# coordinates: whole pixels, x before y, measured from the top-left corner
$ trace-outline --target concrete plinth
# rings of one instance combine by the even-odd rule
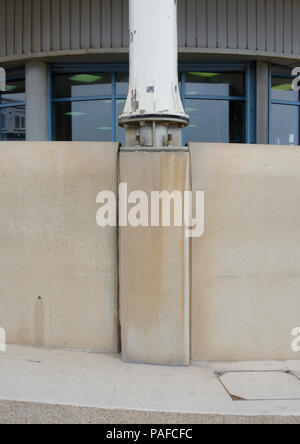
[[[174,227],[173,222],[171,227],[120,227],[120,289],[122,348],[124,361],[155,364],[188,365],[190,361],[190,327],[189,323],[190,301],[190,287],[189,262],[190,258],[189,241],[185,236],[185,227]],[[120,152],[120,181],[128,185],[128,194],[137,190],[144,191],[150,200],[152,191],[186,191],[190,189],[190,159],[188,150],[153,151],[149,150],[130,151],[125,149]]]

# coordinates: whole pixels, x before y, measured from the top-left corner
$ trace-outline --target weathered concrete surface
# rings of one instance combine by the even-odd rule
[[[6,329],[8,343],[41,345],[49,347],[62,347],[112,352],[117,351],[118,335],[117,296],[117,230],[112,228],[99,228],[96,224],[96,195],[103,190],[117,191],[117,161],[118,145],[111,143],[43,143],[25,142],[9,143],[1,142],[0,147],[0,302],[0,326]]]
[[[192,359],[223,360],[234,360],[299,359],[299,354],[292,351],[292,329],[300,325],[300,251],[299,247],[300,225],[300,152],[298,147],[258,146],[253,145],[191,144],[193,189],[205,191],[205,235],[199,239],[193,239],[192,280]]]
[[[128,364],[121,361],[120,357],[103,354],[42,350],[9,345],[7,353],[0,353],[0,423],[49,423],[53,424],[76,423],[136,424],[243,423],[255,424],[300,423],[300,400],[234,402],[220,382],[215,372],[224,370],[231,371],[254,370],[293,371],[294,366],[300,362],[228,363],[209,363],[199,362],[189,367],[169,367]]]
[[[117,349],[118,339],[117,290],[118,286],[117,229],[97,227],[95,219],[97,209],[96,196],[102,190],[117,191],[117,143],[11,143],[1,142],[0,149],[0,326],[6,329],[8,343],[14,343],[112,352]],[[193,188],[206,193],[205,235],[199,239],[193,239],[192,268],[192,359],[233,360],[298,359],[299,354],[291,351],[292,330],[300,325],[300,258],[299,250],[300,148],[244,145],[191,144],[193,179]],[[124,359],[151,363],[149,356],[154,356],[159,363],[187,363],[189,355],[188,288],[188,244],[180,228],[130,228],[121,230],[121,300],[126,301],[122,308]],[[188,153],[121,153],[121,180],[129,182],[129,190],[166,190],[185,189],[188,173]]]
[[[184,227],[172,227],[128,227],[120,228],[120,295],[121,317],[122,347],[123,359],[127,361],[158,364],[188,365],[190,360],[190,325],[189,321],[190,301],[190,277],[189,272],[190,260],[189,239],[185,238]],[[190,157],[187,150],[163,152],[139,151],[124,151],[120,152],[120,182],[128,184],[128,193],[137,190],[145,191],[150,199],[152,191],[184,191],[190,189]]]

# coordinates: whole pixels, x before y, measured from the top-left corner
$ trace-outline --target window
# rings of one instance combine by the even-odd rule
[[[118,117],[124,107],[128,89],[128,73],[102,72],[86,66],[86,71],[82,65],[79,69],[73,69],[73,72],[67,74],[58,72],[54,76],[53,88],[54,94],[53,100],[54,114],[53,139],[60,141],[119,141],[125,145],[125,134],[123,129],[118,127]]]
[[[278,145],[300,145],[299,132],[299,111],[300,103],[299,92],[292,91],[292,83],[293,77],[287,72],[278,69],[278,70],[272,72],[270,80],[271,85],[270,98],[270,143]]]
[[[251,70],[252,63],[235,65],[181,65],[180,83],[182,98],[185,108],[191,119],[191,124],[184,132],[184,141],[193,141],[245,143],[255,143],[255,75],[255,67]],[[125,134],[124,129],[118,126],[118,117],[123,111],[128,92],[128,65],[107,66],[103,65],[90,65],[57,65],[53,67],[53,140],[95,141],[120,141],[124,146],[125,140]]]
[[[254,118],[254,108],[255,104],[250,105],[249,94],[247,87],[248,70],[245,66],[237,67],[233,66],[231,68],[225,65],[222,67],[207,67],[203,66],[202,70],[190,70],[182,72],[181,76],[182,90],[182,97],[185,109],[190,118],[190,125],[184,130],[184,137],[186,141],[218,142],[227,143],[252,143],[256,141],[252,131],[252,139],[250,133],[250,127],[247,127],[247,115],[252,112]]]
[[[20,130],[20,125],[21,127],[20,120],[20,116],[16,115],[18,116],[15,116],[15,128],[19,130]]]
[[[0,94],[0,140],[5,141],[25,141],[25,85],[24,74],[16,73],[12,75],[8,74],[6,88],[6,92]]]

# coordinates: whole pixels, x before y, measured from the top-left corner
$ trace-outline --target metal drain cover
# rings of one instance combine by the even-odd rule
[[[291,400],[300,399],[300,380],[295,375],[285,372],[268,371],[266,372],[262,371],[260,372],[254,371],[250,372],[244,371],[246,372],[230,372],[220,375],[219,379],[234,401],[271,400]]]

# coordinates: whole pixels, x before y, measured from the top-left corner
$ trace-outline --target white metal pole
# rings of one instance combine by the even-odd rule
[[[129,93],[123,114],[119,117],[119,124],[127,129],[127,143],[145,146],[167,146],[180,141],[181,129],[189,123],[189,119],[184,111],[180,96],[178,81],[178,49],[177,26],[177,0],[130,0],[130,70]]]

